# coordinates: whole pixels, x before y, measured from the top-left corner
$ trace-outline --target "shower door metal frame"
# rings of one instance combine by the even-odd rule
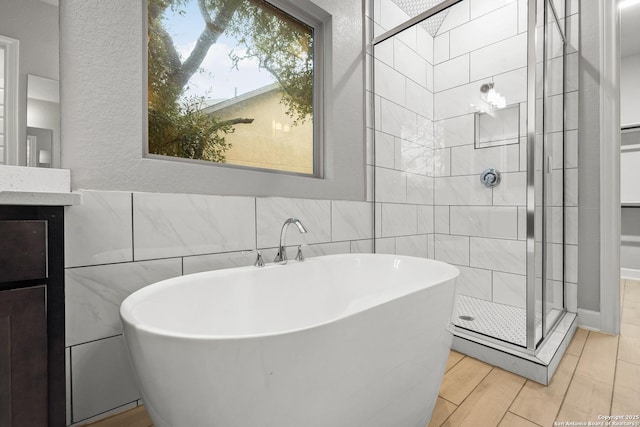
[[[563,74],[562,78],[563,116],[563,165],[565,156],[566,104],[565,84],[566,72],[566,47],[567,41],[552,0],[528,0],[527,55],[527,181],[526,220],[526,270],[526,320],[527,324],[526,345],[528,351],[533,352],[545,339],[547,334],[546,315],[547,248],[547,224],[549,219],[547,214],[547,172],[547,166],[547,162],[546,111],[547,44],[548,9],[550,9],[562,42]],[[536,203],[535,188],[536,116],[537,28],[537,11],[538,1],[543,1],[542,97],[541,166],[542,219],[541,242],[542,253],[541,292],[541,338],[536,338],[536,283],[535,216]],[[563,312],[566,312],[565,236],[564,217],[565,208],[564,193],[564,164],[563,167],[563,201],[562,206],[563,242]],[[563,316],[558,316],[550,330],[561,320]]]
[[[446,0],[402,23],[378,36],[373,39],[372,44],[374,46],[386,40],[419,23],[464,0]]]

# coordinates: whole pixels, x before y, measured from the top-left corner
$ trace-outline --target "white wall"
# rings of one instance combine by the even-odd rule
[[[325,127],[325,180],[293,175],[285,179],[279,174],[183,161],[153,159],[142,156],[146,136],[145,71],[145,42],[144,1],[69,0],[60,4],[61,81],[63,154],[62,167],[72,170],[72,188],[77,189],[166,192],[258,196],[273,196],[359,200],[365,200],[364,87],[363,70],[363,6],[360,0],[300,0],[291,3],[306,9],[323,8],[320,17],[325,19],[328,33],[324,72],[326,93],[324,113]]]
[[[620,83],[620,105],[621,123],[623,126],[629,124],[640,124],[640,54],[637,54],[621,58]]]

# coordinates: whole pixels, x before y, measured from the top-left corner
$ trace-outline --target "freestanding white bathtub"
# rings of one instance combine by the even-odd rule
[[[425,427],[430,419],[442,378],[452,339],[448,328],[454,299],[454,281],[459,271],[450,265],[427,259],[389,255],[355,254],[325,256],[287,264],[237,268],[194,274],[167,280],[148,286],[134,293],[123,302],[120,312],[124,327],[124,335],[146,407],[156,427],[379,427]]]

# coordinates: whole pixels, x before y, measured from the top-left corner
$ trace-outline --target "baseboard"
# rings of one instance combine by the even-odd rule
[[[627,268],[621,268],[621,278],[627,279],[640,280],[640,270]]]
[[[578,326],[582,328],[597,331],[601,331],[601,313],[599,312],[578,308]]]

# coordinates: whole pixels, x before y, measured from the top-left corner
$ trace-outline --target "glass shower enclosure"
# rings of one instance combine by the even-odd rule
[[[373,5],[373,43],[369,54],[373,81],[371,98],[372,110],[374,200],[375,204],[375,252],[427,257],[451,263],[460,269],[453,320],[456,334],[512,347],[533,354],[565,313],[564,229],[565,203],[565,81],[566,53],[564,0],[473,1],[469,0],[374,0]]]

